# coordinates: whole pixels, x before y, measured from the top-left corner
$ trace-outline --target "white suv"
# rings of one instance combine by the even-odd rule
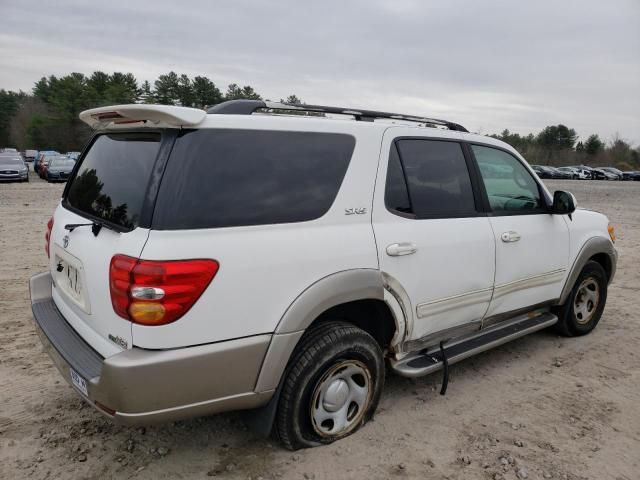
[[[83,112],[79,117],[98,130],[78,161],[47,230],[46,246],[51,271],[31,278],[32,308],[38,331],[60,372],[88,402],[113,419],[126,424],[150,423],[237,409],[254,409],[265,431],[273,431],[289,449],[328,443],[352,433],[374,414],[383,386],[386,360],[395,373],[413,378],[443,369],[443,394],[450,364],[523,335],[553,325],[568,337],[590,332],[600,320],[617,260],[613,230],[603,214],[576,209],[574,196],[564,192],[549,193],[525,161],[511,146],[446,121],[378,112],[315,106],[296,106],[255,101],[231,101],[206,111],[173,106],[131,105],[104,107]]]

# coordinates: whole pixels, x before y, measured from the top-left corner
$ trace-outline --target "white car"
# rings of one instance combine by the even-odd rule
[[[617,263],[614,231],[603,214],[575,208],[575,197],[559,190],[552,195],[514,148],[494,138],[468,133],[462,126],[446,121],[390,113],[317,106],[297,106],[242,100],[223,103],[207,111],[173,106],[129,105],[96,108],[79,116],[98,131],[81,156],[45,234],[50,270],[30,279],[32,308],[38,333],[61,373],[85,400],[115,421],[132,424],[166,421],[230,410],[253,409],[265,432],[273,430],[286,447],[294,449],[329,443],[353,432],[374,415],[385,379],[385,361],[399,376],[416,377],[442,370],[445,392],[451,363],[551,325],[567,337],[589,333],[600,320]],[[314,115],[286,115],[304,110]]]

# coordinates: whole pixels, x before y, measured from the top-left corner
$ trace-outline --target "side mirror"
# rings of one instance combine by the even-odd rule
[[[575,198],[571,193],[563,191],[554,191],[553,204],[551,209],[551,213],[561,215],[568,214],[571,219],[571,214],[575,211],[576,207],[576,202]]]

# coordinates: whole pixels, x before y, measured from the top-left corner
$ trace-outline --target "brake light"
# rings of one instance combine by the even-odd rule
[[[47,223],[47,230],[45,234],[45,251],[47,255],[48,259],[50,256],[50,244],[51,234],[54,222],[54,220],[52,216]]]
[[[125,255],[115,255],[111,260],[109,274],[111,299],[114,310],[118,315],[135,323],[146,325],[164,325],[178,320],[194,305],[220,269],[216,260],[203,259],[168,261],[139,260]]]

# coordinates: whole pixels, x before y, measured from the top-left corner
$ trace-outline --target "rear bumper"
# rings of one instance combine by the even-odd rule
[[[253,391],[272,335],[261,335],[200,346],[169,350],[147,350],[134,348],[104,359],[82,339],[61,315],[51,297],[51,277],[48,272],[30,278],[30,286],[32,309],[37,332],[47,352],[64,378],[87,401],[104,414],[123,424],[133,425],[169,421],[227,411],[254,408],[267,403],[273,394],[273,390],[257,393]],[[71,381],[71,369],[75,370],[87,382],[87,396]]]

